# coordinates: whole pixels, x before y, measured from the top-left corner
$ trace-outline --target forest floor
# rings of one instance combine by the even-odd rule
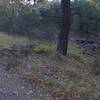
[[[95,57],[83,53],[83,52],[80,48],[79,49],[77,44],[72,42],[69,42],[68,56],[63,58],[60,56],[58,57],[55,53],[55,47],[56,47],[53,43],[53,49],[51,52],[47,53],[40,53],[34,52],[26,56],[14,56],[10,53],[6,51],[1,51],[6,48],[10,48],[13,44],[22,45],[30,44],[30,42],[27,38],[16,37],[5,35],[7,34],[0,33],[0,84],[0,100],[94,100],[94,97],[98,99],[95,100],[100,100],[100,75],[94,75],[92,72],[92,66],[94,63]],[[31,41],[31,43],[34,43],[49,44],[45,42],[35,39]]]

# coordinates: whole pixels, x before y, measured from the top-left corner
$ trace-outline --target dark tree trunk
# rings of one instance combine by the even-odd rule
[[[71,12],[70,7],[70,0],[61,0],[61,4],[62,14],[62,20],[61,31],[58,37],[58,43],[57,52],[65,56],[67,55],[68,43],[68,38],[70,27],[70,21],[71,15],[70,17],[71,13],[70,15]]]

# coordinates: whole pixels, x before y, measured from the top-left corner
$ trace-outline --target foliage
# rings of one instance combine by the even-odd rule
[[[86,55],[84,55],[83,51],[79,49],[78,49],[77,45],[69,44],[71,45],[73,45],[69,47],[68,52],[68,56],[76,59],[79,61],[86,63],[88,58],[87,59]]]
[[[17,34],[22,35],[26,35],[30,37],[37,36],[35,37],[50,38],[54,38],[58,32],[59,30],[58,24],[60,26],[61,17],[61,13],[60,4],[56,2],[56,3],[53,2],[49,4],[39,3],[36,8],[34,6],[30,4],[25,4],[27,5],[15,3],[4,6],[0,6],[0,30],[9,32],[9,33],[14,35]],[[81,32],[80,36],[81,35],[84,35],[88,37],[92,37],[96,36],[96,37],[100,36],[100,15],[100,7],[95,5],[95,3],[91,3],[90,1],[84,0],[76,0],[72,2],[71,1],[71,6],[72,12],[71,17],[72,15],[71,31],[76,32]]]
[[[100,32],[99,28],[100,26],[99,21],[100,23],[100,8],[98,7],[94,4],[86,0],[78,0],[80,1],[76,0],[72,3],[72,10],[73,8],[72,13],[73,21],[72,25],[75,27],[78,27],[77,30],[78,31],[82,32],[83,34],[84,35],[88,37],[90,37],[90,35],[96,36],[96,33]]]
[[[10,4],[12,5],[4,6],[0,7],[0,21],[1,19],[0,24],[0,28],[1,30],[9,32],[9,34],[13,34],[13,35],[17,34],[22,35],[26,35],[30,37],[36,36],[34,37],[39,37],[54,38],[54,34],[56,29],[55,24],[56,26],[57,17],[59,13],[57,15],[55,11],[59,12],[58,9],[56,10],[57,6],[55,5],[56,6],[51,5],[51,6],[49,5],[45,7],[39,7],[35,8],[31,5],[30,4],[18,6],[14,4]]]
[[[7,35],[7,33],[1,32],[0,33],[0,46],[1,46],[8,49],[12,47],[13,44],[15,44],[19,47],[25,45],[30,44],[30,40],[28,38],[24,37],[20,37],[18,36],[14,37],[10,35]],[[36,40],[31,41],[34,42]]]
[[[42,45],[40,45],[33,49],[34,52],[39,53],[49,53],[53,50],[52,46],[48,45],[40,44]]]
[[[90,0],[94,3],[100,3],[100,0]]]

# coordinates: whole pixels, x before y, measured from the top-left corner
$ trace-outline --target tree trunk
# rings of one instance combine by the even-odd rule
[[[70,21],[71,15],[70,17],[71,13],[70,15],[71,12],[70,7],[70,0],[61,0],[61,4],[62,14],[62,22],[61,29],[60,33],[58,37],[58,43],[57,52],[65,56],[67,55],[68,43],[68,38],[70,27]]]

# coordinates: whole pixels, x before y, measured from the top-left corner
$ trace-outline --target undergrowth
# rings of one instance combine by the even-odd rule
[[[40,44],[40,45],[34,48],[33,47],[33,52],[40,53],[48,53],[52,52],[54,48],[52,47],[54,46],[50,45]]]

